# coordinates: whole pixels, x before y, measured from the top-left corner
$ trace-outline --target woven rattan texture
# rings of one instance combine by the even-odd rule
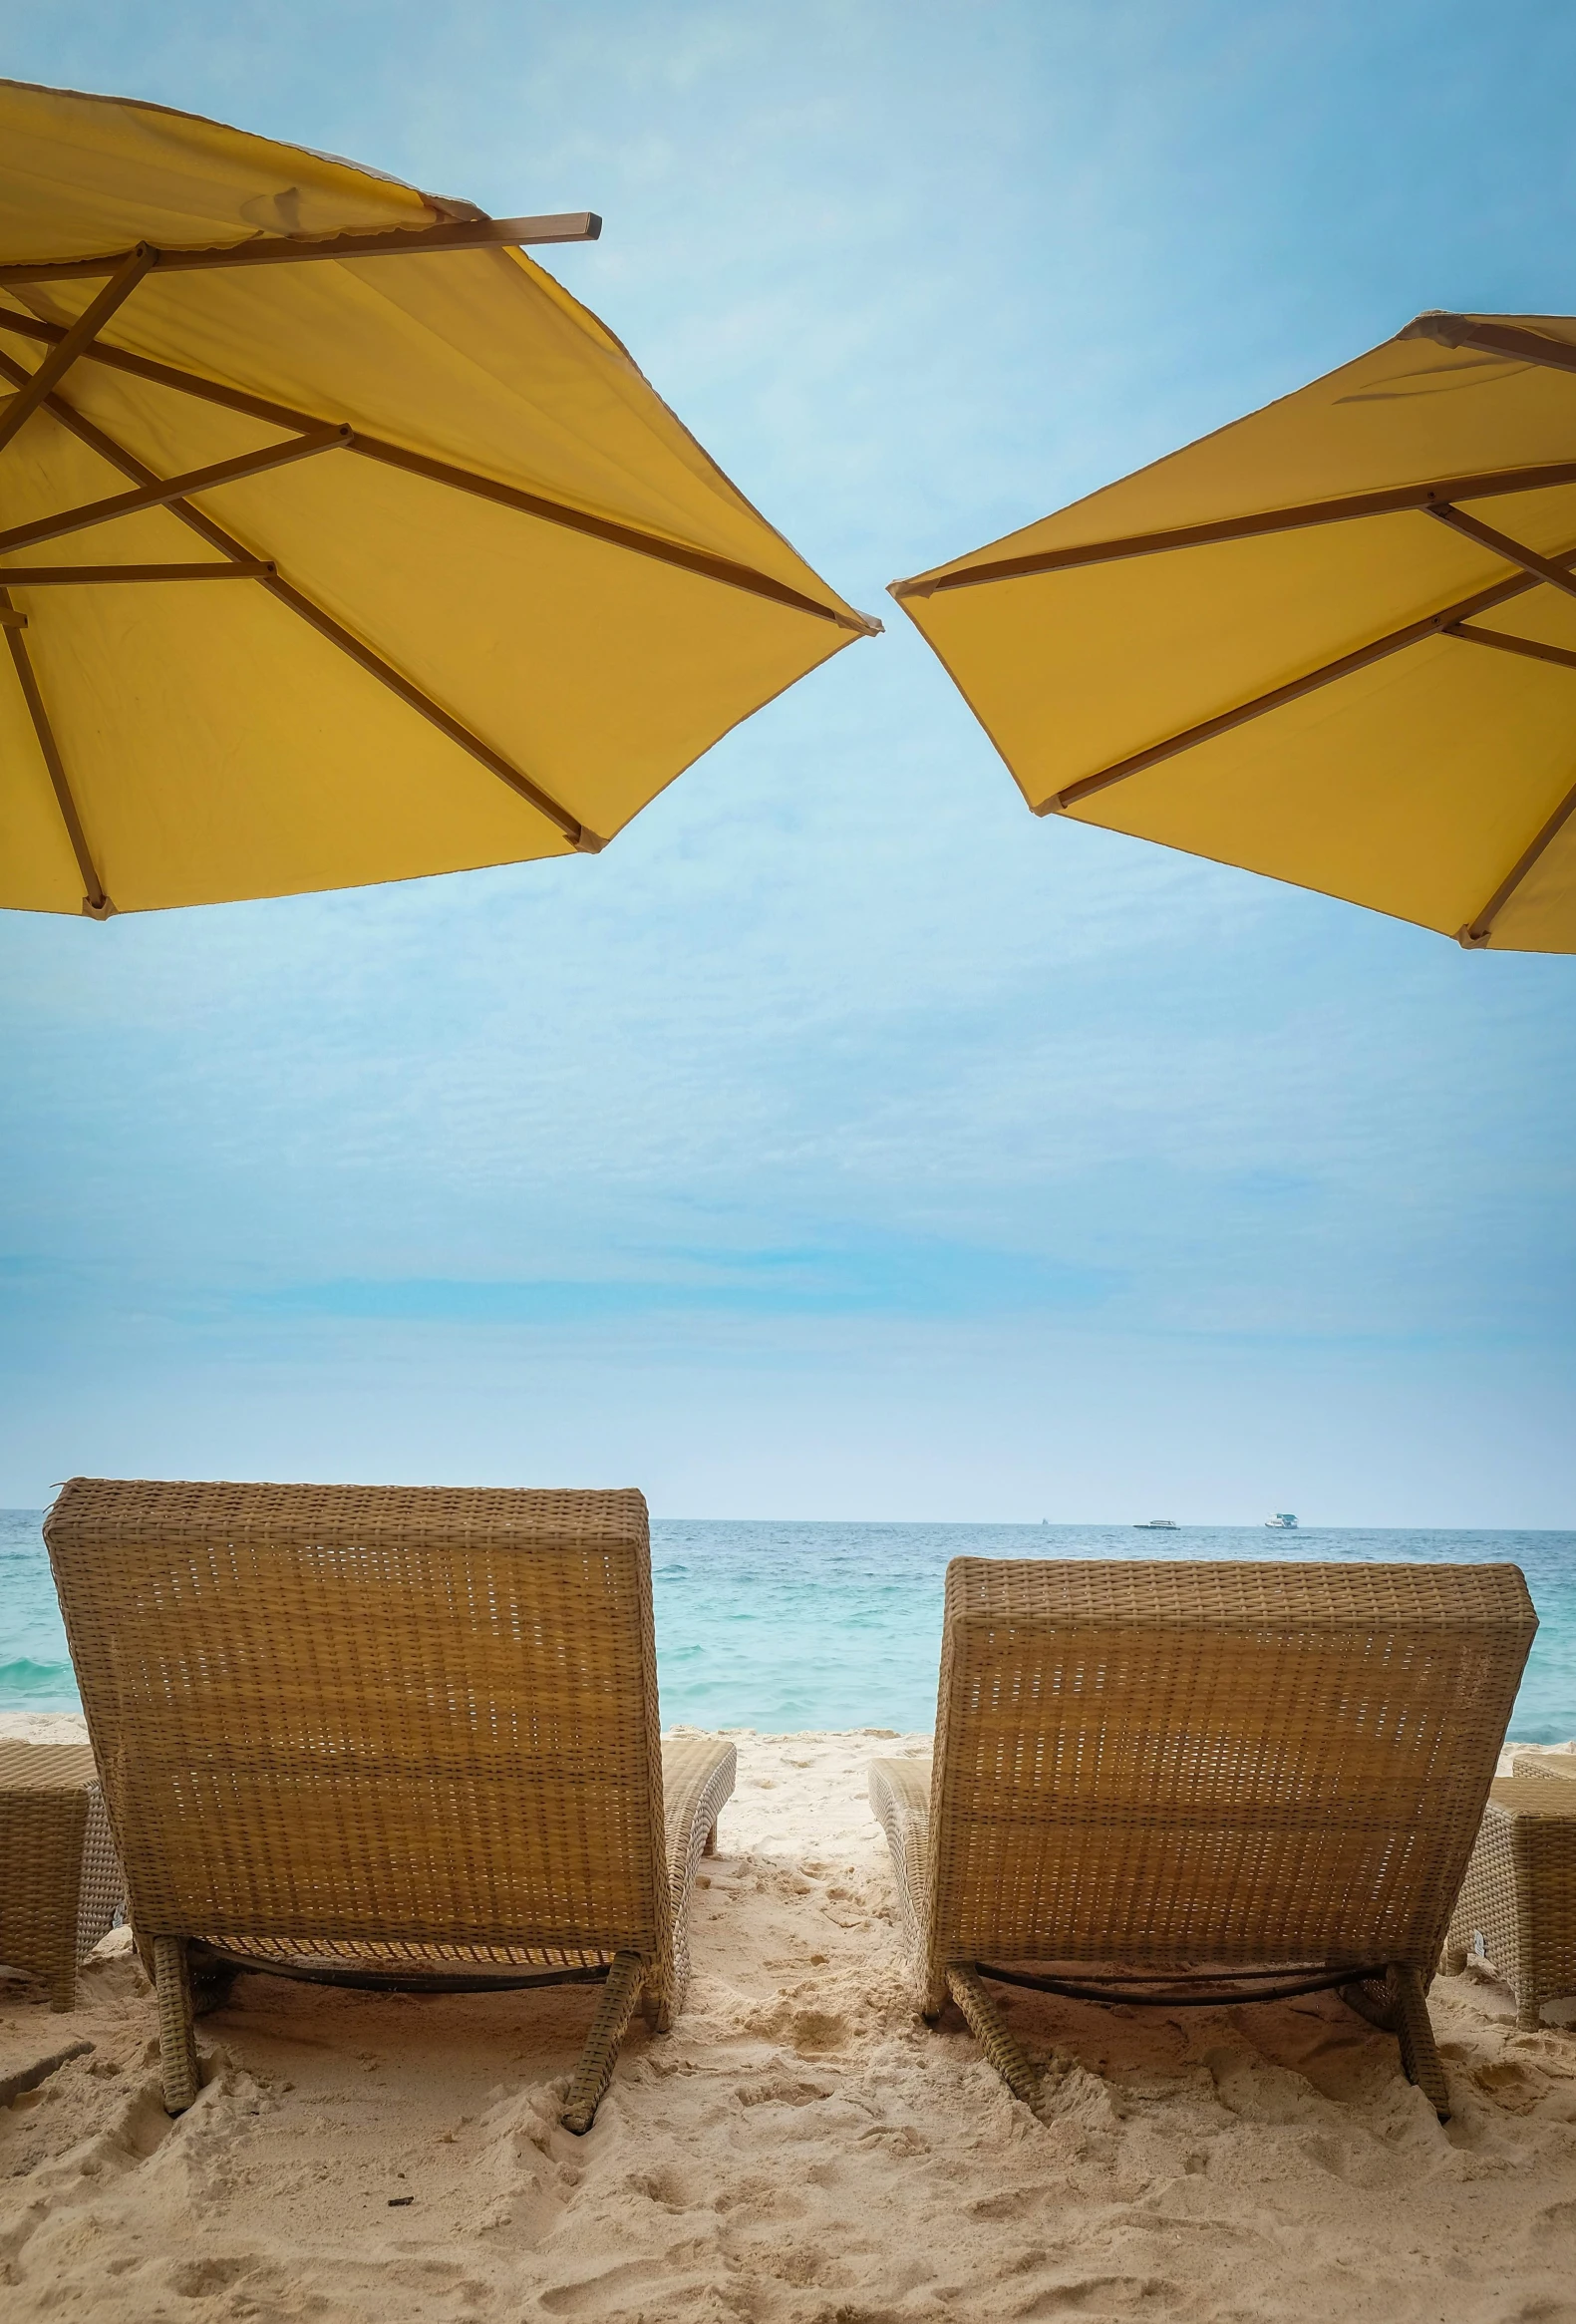
[[[125,1882],[115,1850],[91,1749],[86,1746],[41,1746],[0,1738],[0,1960],[25,1970],[47,1988],[56,2009],[69,2009],[74,2001],[76,1968],[115,1922],[125,1899]]]
[[[1446,1946],[1446,1964],[1458,1969],[1467,1951],[1480,1948],[1516,1996],[1519,2024],[1536,2026],[1543,2002],[1576,1993],[1576,1785],[1519,1776],[1494,1783],[1451,1919]]]
[[[1536,1618],[1515,1567],[958,1559],[948,1570],[925,1916],[927,1988],[938,1994],[949,1962],[1046,1960],[1168,1968],[1319,1963],[1432,1968],[1483,1808]]]
[[[947,1971],[946,1985],[988,2059],[1015,2096],[1033,2106],[1043,2083],[1041,2071],[1032,2064],[1004,2019],[999,2005],[973,1968],[957,1964]]]
[[[125,1912],[127,1903],[127,1880],[116,1846],[101,1784],[96,1780],[88,1792],[88,1811],[84,1838],[76,1945],[76,1959],[82,1963]]]
[[[521,1973],[606,1966],[613,1956],[608,1950],[339,1939],[298,1940],[227,1936],[220,1940],[226,1958],[254,1961],[260,1970],[270,1967],[386,1974],[391,1982],[450,1972],[495,1973],[504,1988]],[[687,1923],[695,1869],[724,1802],[731,1796],[736,1780],[736,1747],[713,1737],[668,1740],[661,1745],[668,1878],[673,1930],[673,1961],[666,2013],[662,2015],[660,1993],[651,2005],[664,2031],[681,2003],[689,1974]]]
[[[879,1760],[872,1763],[867,1774],[872,1811],[883,1826],[893,1865],[903,1942],[910,1957],[917,1960],[925,1950],[929,1913],[930,1771],[911,1762]]]
[[[552,1959],[638,1952],[661,1990],[670,1985],[672,1919],[664,1833],[646,1508],[640,1494],[74,1482],[65,1489],[44,1525],[84,1704],[126,1869],[138,1932],[341,1945],[540,1950]]]
[[[0,1737],[0,1785],[8,1791],[38,1791],[65,1792],[86,1790],[97,1783],[97,1772],[91,1747],[85,1744],[35,1744],[17,1739]]]
[[[641,1961],[632,1953],[615,1954],[602,1990],[588,2038],[572,2075],[560,2121],[573,2135],[582,2136],[591,2128],[598,2105],[611,2079],[619,2047],[640,1999],[644,1980]]]
[[[172,2114],[181,2112],[193,2102],[200,2082],[193,2018],[193,1998],[184,1938],[162,1935],[153,1939],[152,1956],[159,2034],[160,2076],[165,2107]]]
[[[1552,1779],[1576,1784],[1576,1753],[1544,1752],[1528,1749],[1512,1753],[1512,1774],[1514,1778]]]
[[[651,1996],[651,2016],[657,2031],[667,2031],[682,2002],[690,1974],[688,1918],[696,1871],[722,1808],[735,1789],[738,1757],[734,1745],[709,1737],[686,1737],[667,1741],[662,1746],[663,1780],[666,1809],[668,1874],[673,1933],[673,1955],[669,1991]]]

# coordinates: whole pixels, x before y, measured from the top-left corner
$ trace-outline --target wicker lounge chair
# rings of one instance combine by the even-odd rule
[[[91,1749],[85,1745],[40,1745],[0,1738],[0,1962],[22,1969],[49,1991],[52,2009],[65,2013],[75,2006],[77,1970],[116,1921],[125,1901],[125,1882],[116,1854]]]
[[[603,1992],[562,2114],[571,2131],[588,2130],[637,2001],[656,2031],[669,2026],[687,1983],[686,1912],[694,1871],[734,1782],[734,1747],[712,1739],[659,1745],[647,1512],[640,1494],[193,1485],[74,1480],[44,1524],[83,1701],[128,1880],[133,1927],[158,1989],[165,2106],[189,2106],[198,2086],[192,2010],[237,1968],[426,1991],[600,1981]]]
[[[1576,1787],[1569,1766],[1542,1767],[1537,1778],[1528,1778],[1526,1756],[1517,1756],[1515,1777],[1494,1782],[1445,1939],[1445,1969],[1458,1974],[1470,1953],[1489,1960],[1517,1999],[1517,2027],[1527,2031],[1540,2025],[1542,2003],[1576,1994]]]
[[[886,1829],[924,2014],[935,2017],[949,1992],[1015,2094],[1032,2102],[1040,2081],[982,1978],[1100,1999],[1171,2003],[1272,1998],[1329,1986],[1399,2036],[1405,2068],[1444,2118],[1448,2106],[1424,1995],[1475,1835],[1536,1618],[1516,1567],[1135,1561],[989,1561],[965,1557],[948,1568],[933,1778],[903,1761],[873,1764],[871,1802]]]

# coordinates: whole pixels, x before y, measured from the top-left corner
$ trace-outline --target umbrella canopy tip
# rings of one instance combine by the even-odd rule
[[[1464,343],[1473,328],[1468,316],[1447,310],[1424,310],[1406,325],[1397,335],[1398,340],[1425,339],[1446,347],[1455,347]]]

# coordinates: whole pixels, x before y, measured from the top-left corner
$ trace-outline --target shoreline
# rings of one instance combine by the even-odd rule
[[[703,1729],[689,1722],[663,1727],[664,1736],[715,1733],[741,1744],[747,1741],[788,1745],[794,1742],[865,1741],[870,1747],[868,1757],[892,1756],[889,1747],[895,1742],[905,1748],[919,1742],[928,1754],[933,1741],[930,1731],[906,1731],[878,1726],[778,1730],[741,1726]],[[87,1743],[87,1723],[82,1712],[0,1710],[0,1737],[37,1743]],[[1536,1743],[1507,1735],[1497,1763],[1498,1776],[1509,1776],[1512,1754],[1523,1751],[1556,1752],[1576,1756],[1576,1738],[1549,1743]]]

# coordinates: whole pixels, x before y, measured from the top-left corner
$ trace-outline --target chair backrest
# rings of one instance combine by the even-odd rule
[[[647,1511],[640,1494],[75,1481],[65,1487],[44,1524],[79,1685],[140,1933],[432,1942],[665,1953],[669,1936]]]
[[[1537,1618],[1514,1565],[961,1560],[948,1567],[931,1817],[931,1960],[1154,1965],[1405,1964],[1431,1969],[1468,1858]]]

